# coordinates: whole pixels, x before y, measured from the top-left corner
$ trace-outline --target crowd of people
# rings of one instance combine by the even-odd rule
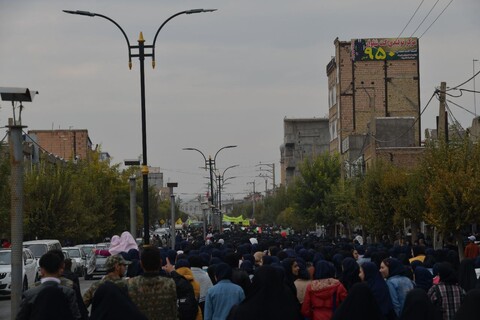
[[[478,319],[480,312],[480,283],[475,270],[480,268],[479,250],[474,237],[469,237],[470,244],[465,250],[466,257],[460,261],[459,254],[453,248],[433,250],[422,238],[412,244],[400,242],[390,245],[384,243],[364,244],[360,236],[351,241],[335,241],[323,239],[311,234],[304,235],[269,233],[255,233],[251,230],[234,230],[223,234],[209,234],[207,242],[189,234],[177,237],[177,248],[159,247],[149,244],[138,249],[127,234],[118,238],[129,239],[128,245],[117,243],[116,237],[106,260],[107,275],[95,283],[80,297],[79,284],[69,270],[69,265],[60,252],[50,251],[40,258],[40,266],[43,276],[40,285],[25,292],[17,319],[153,319],[208,320],[279,319],[292,320],[355,319],[383,320],[398,319],[458,319]]]

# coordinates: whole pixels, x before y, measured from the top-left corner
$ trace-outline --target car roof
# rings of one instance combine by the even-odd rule
[[[79,250],[82,248],[78,247],[74,246],[76,247],[62,247],[62,250],[66,250],[75,249]]]
[[[47,240],[39,240],[25,241],[23,242],[24,246],[26,244],[45,244],[60,243],[59,240],[45,239]]]

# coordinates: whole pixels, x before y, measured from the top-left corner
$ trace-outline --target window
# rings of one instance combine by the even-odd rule
[[[337,101],[336,100],[336,86],[335,84],[329,88],[329,108],[331,108],[336,105]]]

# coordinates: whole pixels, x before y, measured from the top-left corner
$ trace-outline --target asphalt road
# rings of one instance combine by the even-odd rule
[[[11,317],[11,303],[10,298],[0,297],[0,320],[14,320],[15,317]],[[80,287],[82,294],[88,289],[93,282],[100,279],[100,277],[96,277],[92,280],[85,280],[82,278],[80,278]]]

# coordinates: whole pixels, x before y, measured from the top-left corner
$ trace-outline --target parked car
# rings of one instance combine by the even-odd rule
[[[81,247],[64,247],[63,250],[64,252],[67,251],[69,255],[72,260],[72,272],[73,272],[80,276],[84,276],[86,269],[87,258],[86,254]],[[73,260],[74,261],[76,262],[76,266],[74,268],[73,264]]]
[[[84,276],[85,280],[93,279],[94,276],[103,276],[107,274],[107,270],[105,267],[105,263],[108,256],[104,256],[99,254],[94,254],[88,259],[87,264],[87,271]],[[110,243],[98,243],[95,247],[96,250],[108,250]]]
[[[71,257],[69,253],[69,252],[64,249],[62,249],[63,255],[64,255],[64,259],[70,259],[71,261],[71,271],[75,273],[77,272],[77,268],[78,268],[76,260]]]
[[[40,269],[38,263],[39,260],[42,255],[47,252],[51,250],[57,249],[62,250],[61,243],[57,240],[53,240],[47,239],[49,240],[39,240],[27,241],[23,242],[23,247],[26,248],[30,249],[33,254],[35,257],[37,265],[37,270],[36,277],[35,281],[38,281],[40,278]]]
[[[0,296],[11,296],[11,262],[12,254],[11,249],[0,249]],[[37,267],[37,262],[34,255],[31,250],[24,248],[23,251],[23,267],[22,271],[23,277],[22,291],[25,291],[35,283]]]

